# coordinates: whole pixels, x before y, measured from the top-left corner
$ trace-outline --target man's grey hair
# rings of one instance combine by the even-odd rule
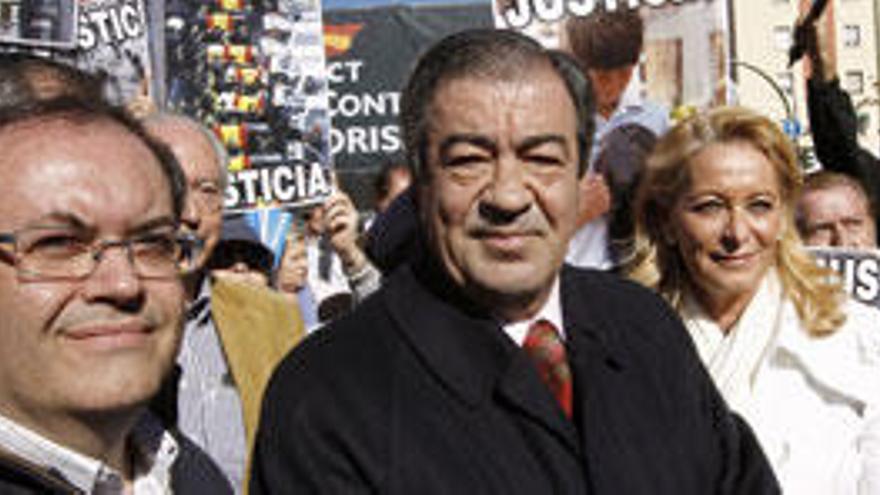
[[[220,180],[219,185],[221,190],[225,190],[228,184],[228,153],[226,148],[216,134],[202,123],[192,117],[170,110],[160,110],[149,115],[143,119],[145,127],[150,130],[166,126],[177,126],[186,128],[198,133],[204,137],[209,143],[212,148]]]

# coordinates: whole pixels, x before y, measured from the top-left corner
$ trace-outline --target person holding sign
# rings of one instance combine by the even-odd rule
[[[875,327],[880,315],[876,309],[848,300],[829,270],[820,268],[803,249],[794,224],[794,209],[803,177],[790,141],[773,121],[745,108],[720,108],[685,119],[660,140],[648,161],[636,198],[636,250],[625,270],[634,279],[660,292],[678,311],[698,351],[726,401],[751,424],[771,462],[785,493],[810,494],[878,493],[879,486],[867,487],[880,472],[878,411],[880,403],[880,334]]]
[[[576,227],[580,181],[589,155],[591,99],[584,77],[559,67],[559,60],[525,35],[500,30],[471,30],[445,37],[420,59],[404,91],[402,108],[405,142],[428,252],[418,263],[397,268],[376,292],[347,316],[310,335],[288,355],[275,372],[263,406],[252,475],[251,495],[293,493],[706,495],[779,493],[775,480],[749,429],[727,410],[669,307],[652,292],[609,274],[562,266],[568,242]]]
[[[334,176],[334,191],[323,204],[318,205],[309,210],[305,232],[305,244],[308,263],[307,284],[315,296],[320,322],[325,323],[344,315],[353,307],[378,289],[382,281],[382,275],[369,259],[360,244],[359,215],[349,195],[339,188]]]
[[[283,252],[279,257],[278,264],[273,277],[273,285],[276,290],[298,306],[303,320],[304,329],[309,332],[317,328],[319,323],[315,298],[307,284],[308,268],[308,262],[303,235],[299,226],[293,225],[285,238]]]

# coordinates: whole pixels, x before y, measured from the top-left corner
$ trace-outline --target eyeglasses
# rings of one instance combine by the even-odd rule
[[[193,236],[180,233],[172,229],[153,232],[127,239],[115,240],[90,240],[77,230],[64,227],[30,227],[11,233],[0,233],[0,243],[12,245],[11,255],[20,278],[28,280],[81,279],[90,276],[109,248],[118,247],[125,249],[129,261],[138,277],[145,279],[173,278],[194,269],[194,262],[201,248],[201,242]]]

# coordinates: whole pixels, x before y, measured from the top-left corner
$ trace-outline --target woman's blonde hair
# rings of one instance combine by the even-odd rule
[[[634,202],[635,235],[623,271],[631,278],[657,291],[679,310],[682,294],[688,283],[688,273],[677,247],[664,238],[664,225],[668,225],[676,201],[689,186],[690,179],[688,162],[708,145],[715,143],[746,142],[763,154],[774,167],[780,186],[784,218],[777,253],[776,266],[786,294],[793,302],[804,326],[813,336],[831,333],[846,320],[841,305],[844,299],[840,285],[830,270],[818,266],[810,254],[805,252],[794,224],[794,209],[803,181],[803,175],[790,141],[774,122],[752,110],[740,107],[719,107],[706,112],[699,112],[679,123],[659,141],[647,162]]]

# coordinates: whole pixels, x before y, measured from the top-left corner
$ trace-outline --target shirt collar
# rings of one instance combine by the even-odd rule
[[[171,476],[172,468],[178,456],[180,448],[174,437],[153,414],[147,413],[132,432],[131,439],[131,447],[134,451],[135,465],[135,494],[144,493],[171,493]]]
[[[11,453],[46,469],[85,493],[97,493],[122,494],[124,488],[122,475],[100,461],[64,447],[5,417],[0,414],[0,443]],[[171,468],[178,454],[179,446],[171,434],[161,426],[157,418],[147,412],[134,429],[129,439],[135,464],[134,493],[170,493],[171,481]]]
[[[211,294],[210,277],[206,276],[203,280],[196,298],[186,307],[186,322],[195,321],[199,324],[204,324],[205,320],[210,316],[210,300]]]
[[[554,325],[559,333],[561,339],[564,341],[566,337],[562,317],[562,312],[559,288],[560,284],[558,274],[553,283],[549,297],[542,308],[530,319],[502,324],[503,331],[518,345],[522,346],[531,325],[535,322],[543,319],[547,320]]]

